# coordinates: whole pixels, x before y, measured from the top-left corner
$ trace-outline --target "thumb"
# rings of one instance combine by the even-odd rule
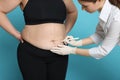
[[[57,47],[61,48],[66,46],[64,45],[58,45]]]

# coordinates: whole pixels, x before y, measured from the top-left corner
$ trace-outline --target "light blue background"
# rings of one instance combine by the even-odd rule
[[[69,62],[68,70],[67,73],[66,80],[120,80],[120,75],[119,77],[120,71],[120,47],[116,46],[110,54],[102,59],[98,60],[94,59],[90,57],[81,56],[77,55],[70,55]],[[20,71],[18,67],[16,54],[17,46],[19,42],[16,39],[1,28],[0,29],[0,80],[22,80],[22,77]],[[86,12],[81,10],[81,6],[78,4],[77,0],[74,0],[74,4],[75,3],[79,13],[78,18],[74,27],[69,34],[69,35],[73,35],[76,37],[83,38],[87,37],[95,32],[95,30],[98,20],[98,14],[97,12],[92,14],[90,14]],[[18,6],[15,10],[8,14],[8,16],[14,26],[20,31],[22,30],[24,25],[24,21],[22,13],[19,7]],[[91,45],[82,47],[83,48],[89,48],[97,45]],[[57,71],[56,73],[58,73]]]

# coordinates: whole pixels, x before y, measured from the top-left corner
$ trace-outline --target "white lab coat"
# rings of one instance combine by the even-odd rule
[[[106,0],[106,1],[100,13],[99,20],[99,22],[97,26],[95,34],[91,35],[91,37],[96,44],[101,43],[99,42],[103,42],[97,47],[96,47],[89,49],[89,54],[93,57],[97,59],[99,59],[105,56],[110,53],[110,52],[117,44],[120,45],[120,9],[110,4],[108,0]]]

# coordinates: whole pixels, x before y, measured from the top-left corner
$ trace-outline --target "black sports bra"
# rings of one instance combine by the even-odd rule
[[[28,0],[28,1],[23,11],[24,16],[25,20],[25,23],[29,25],[39,24],[44,23],[63,23],[66,17],[66,8],[64,2],[61,0]]]

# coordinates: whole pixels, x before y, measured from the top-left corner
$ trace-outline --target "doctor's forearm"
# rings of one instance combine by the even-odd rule
[[[94,40],[93,42],[92,38],[89,37],[87,38],[82,39],[82,45],[84,46],[85,45],[94,44]]]
[[[86,56],[91,56],[89,54],[89,50],[87,49],[85,49],[77,48],[75,53],[79,55]]]

